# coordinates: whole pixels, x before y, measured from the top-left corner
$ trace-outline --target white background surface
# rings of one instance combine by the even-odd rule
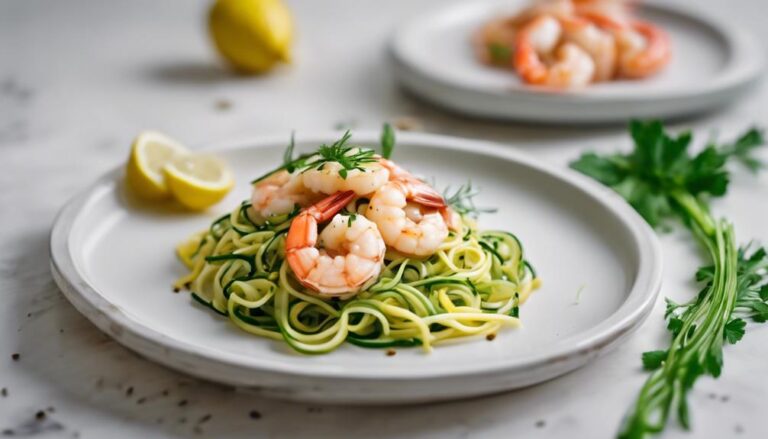
[[[104,336],[65,301],[52,282],[48,268],[48,232],[56,212],[70,196],[126,157],[130,140],[140,130],[154,127],[193,145],[220,139],[287,133],[291,129],[322,130],[343,122],[362,128],[378,128],[383,120],[406,116],[418,117],[427,131],[500,141],[520,147],[541,158],[563,166],[584,149],[610,150],[628,144],[622,127],[563,128],[535,127],[460,118],[421,103],[397,90],[382,52],[388,32],[408,14],[446,3],[437,1],[291,1],[299,29],[295,66],[265,78],[232,77],[216,64],[203,29],[206,2],[0,0],[0,246],[0,384],[9,394],[0,398],[0,428],[45,437],[273,437],[306,436],[425,437],[545,437],[610,438],[646,375],[640,371],[639,353],[666,345],[662,300],[641,330],[619,349],[569,376],[521,391],[469,401],[397,408],[337,408],[292,404],[254,398],[217,385],[200,382],[143,360]],[[738,345],[726,348],[724,374],[719,380],[701,379],[691,396],[694,432],[686,435],[672,424],[665,437],[766,437],[768,326],[752,328]],[[741,242],[755,238],[768,243],[768,175],[755,178],[738,171],[727,199],[714,202],[715,209],[734,219]],[[768,126],[766,88],[760,88],[744,101],[721,112],[674,124],[695,129],[701,141],[718,129],[726,137],[755,122]],[[682,299],[696,292],[691,278],[699,262],[697,250],[682,233],[663,236],[666,267],[663,294]],[[696,5],[740,23],[766,39],[762,1],[696,1]],[[32,422],[36,411],[53,407],[45,422]],[[222,98],[233,104],[226,112],[216,107]],[[261,412],[260,420],[249,419],[252,409]],[[13,352],[21,353],[19,362],[10,360]]]

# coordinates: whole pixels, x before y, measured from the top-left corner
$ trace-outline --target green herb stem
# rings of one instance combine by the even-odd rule
[[[674,137],[665,132],[660,122],[631,122],[630,130],[636,146],[632,153],[602,156],[589,152],[571,164],[573,168],[613,188],[629,202],[652,227],[663,226],[667,220],[677,219],[685,225],[707,253],[712,264],[700,268],[696,274],[696,280],[707,282],[696,298],[678,305],[667,298],[667,327],[673,335],[668,350],[645,352],[642,357],[644,368],[652,372],[641,389],[619,433],[621,439],[639,439],[663,431],[673,410],[684,429],[691,427],[687,396],[699,376],[708,375],[717,378],[722,372],[724,342],[736,343],[743,337],[746,325],[741,316],[750,317],[756,322],[768,322],[768,252],[762,247],[747,255],[748,246],[742,249],[737,248],[733,225],[724,219],[717,220],[711,215],[708,203],[709,198],[722,196],[727,192],[729,173],[724,166],[732,159],[755,171],[765,166],[750,154],[764,142],[761,131],[753,128],[732,143],[719,146],[713,143],[693,157],[686,152],[692,138],[689,132]]]

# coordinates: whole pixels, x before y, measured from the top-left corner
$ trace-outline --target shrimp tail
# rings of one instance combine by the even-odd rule
[[[289,255],[296,249],[308,246],[314,246],[317,241],[318,230],[318,224],[329,220],[354,198],[355,194],[354,191],[347,191],[337,193],[327,197],[313,205],[303,210],[293,221],[286,237],[286,251]]]
[[[318,223],[322,223],[328,221],[355,197],[355,192],[350,190],[351,191],[339,192],[327,197],[304,210],[315,219]]]
[[[415,202],[424,206],[442,209],[447,206],[443,197],[436,191],[432,188],[426,185],[419,185],[413,190],[411,199]]]

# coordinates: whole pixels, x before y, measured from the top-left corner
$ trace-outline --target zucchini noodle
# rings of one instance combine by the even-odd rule
[[[519,308],[540,283],[532,266],[525,260],[521,243],[513,234],[501,231],[479,231],[472,219],[462,216],[461,231],[452,231],[435,254],[425,259],[416,259],[387,250],[381,275],[371,286],[348,298],[325,298],[302,286],[294,277],[285,259],[285,238],[293,217],[299,212],[273,217],[263,225],[252,221],[248,214],[250,204],[244,201],[240,206],[213,222],[209,229],[195,234],[177,247],[177,255],[191,271],[176,282],[175,288],[188,288],[196,300],[229,319],[242,330],[255,335],[284,341],[296,351],[307,354],[320,354],[332,351],[345,342],[368,348],[420,346],[427,352],[436,343],[463,337],[494,334],[503,327],[519,327]],[[358,212],[361,204],[352,203],[345,212]]]

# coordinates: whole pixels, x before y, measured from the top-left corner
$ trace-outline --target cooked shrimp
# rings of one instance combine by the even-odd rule
[[[444,200],[439,195],[435,197],[434,190],[422,182],[418,183],[399,180],[389,182],[376,191],[370,200],[365,216],[378,226],[385,243],[402,253],[422,257],[434,254],[440,245],[448,236],[448,227],[446,221],[441,212],[446,206]]]
[[[318,168],[311,168],[302,172],[304,185],[311,191],[326,194],[333,194],[338,192],[352,190],[359,196],[370,194],[387,182],[389,178],[389,171],[376,161],[361,164],[359,169],[346,170],[346,176],[342,176],[341,172],[344,167],[340,163],[333,161],[328,161]],[[346,154],[354,154],[359,152],[360,148],[351,148]],[[313,161],[313,157],[306,162],[310,165]]]
[[[286,259],[295,276],[305,286],[325,296],[345,296],[358,291],[370,281],[377,278],[381,270],[386,247],[376,225],[361,215],[349,216],[337,213],[356,196],[352,190],[332,195],[305,209],[293,220],[286,239]],[[318,225],[329,220],[329,224],[318,235]]]
[[[610,17],[615,20],[620,21],[628,21],[633,12],[635,2],[627,0],[572,0],[574,8],[574,14],[582,16],[587,16],[593,14],[597,14]]]
[[[574,8],[571,0],[549,0],[545,1],[539,1],[528,7],[523,9],[513,16],[492,20],[479,29],[473,38],[473,42],[477,56],[483,63],[514,67],[512,54],[518,32],[524,26],[537,17],[543,14],[548,14],[558,17],[565,17],[573,15]]]
[[[618,74],[623,77],[636,79],[646,77],[656,73],[666,66],[671,58],[671,45],[668,35],[660,28],[650,23],[637,20],[622,20],[608,15],[596,13],[585,13],[584,16],[593,21],[599,26],[611,31],[615,36],[618,46]]]
[[[586,51],[594,61],[595,66],[594,81],[606,81],[612,79],[615,75],[617,68],[617,43],[613,34],[600,28],[585,18],[575,17],[561,17],[560,20],[563,30],[563,39],[574,43]]]
[[[620,75],[629,78],[640,78],[652,75],[656,73],[666,66],[671,58],[671,46],[668,35],[660,28],[652,24],[641,21],[633,21],[630,28],[619,34],[618,39],[620,50]]]
[[[405,184],[414,189],[410,190],[414,197],[412,201],[418,204],[432,208],[438,209],[446,224],[450,230],[461,230],[461,218],[445,201],[442,195],[429,185],[411,173],[390,160],[380,158],[380,163],[390,171],[390,181],[397,181]]]
[[[252,204],[251,209],[257,218],[266,219],[274,215],[280,215],[290,213],[298,206],[303,207],[312,203],[316,197],[309,193],[303,183],[301,174],[290,174],[285,170],[281,170],[254,184],[251,200]]]
[[[542,15],[523,28],[517,38],[515,49],[515,66],[522,79],[528,83],[559,88],[566,88],[584,86],[592,80],[595,72],[595,63],[587,52],[576,44],[570,42],[560,43],[563,31],[560,21],[551,15]],[[545,62],[547,58],[554,58],[550,65]]]

